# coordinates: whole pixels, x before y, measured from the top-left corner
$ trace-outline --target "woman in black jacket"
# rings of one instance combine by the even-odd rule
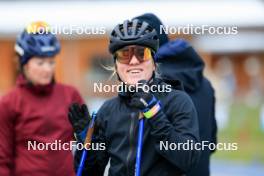
[[[152,57],[157,50],[158,46],[157,32],[147,23],[136,20],[126,21],[122,24],[117,25],[112,32],[110,38],[109,50],[113,54],[115,62],[115,69],[119,80],[132,89],[123,89],[128,91],[119,92],[118,96],[106,101],[98,111],[95,130],[92,143],[105,143],[105,150],[89,150],[88,157],[85,164],[83,175],[102,175],[110,158],[110,164],[109,175],[135,175],[135,169],[138,123],[139,114],[143,114],[145,119],[141,167],[141,175],[147,176],[149,175],[153,176],[158,175],[169,176],[182,175],[196,163],[199,157],[199,150],[185,150],[178,144],[190,143],[194,144],[199,142],[199,132],[196,111],[192,102],[188,96],[183,91],[163,88],[168,86],[159,79],[155,78],[155,62]],[[69,118],[73,126],[78,141],[83,141],[89,123],[90,119],[88,110],[85,105],[75,104],[71,106],[69,113]],[[77,151],[75,157],[75,167],[78,168],[80,160],[81,151]],[[146,81],[150,91],[144,91],[137,83],[142,82]]]

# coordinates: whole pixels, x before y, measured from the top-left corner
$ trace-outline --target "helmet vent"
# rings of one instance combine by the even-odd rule
[[[29,39],[27,42],[28,44],[34,47],[35,45],[36,47],[36,41],[33,39]]]

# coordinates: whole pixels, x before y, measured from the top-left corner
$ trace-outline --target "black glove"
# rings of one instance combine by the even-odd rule
[[[150,118],[154,116],[154,115],[158,113],[158,112],[161,108],[160,103],[156,97],[150,92],[145,92],[143,88],[138,88],[137,91],[131,97],[130,105],[133,107],[140,109],[140,110],[144,115],[146,118]],[[143,81],[139,81],[139,83],[146,82],[142,80]]]
[[[77,138],[77,139],[82,141],[85,139],[87,130],[90,122],[91,121],[91,117],[88,110],[87,106],[84,104],[83,103],[80,107],[78,103],[74,103],[70,106],[69,110],[68,115],[69,120],[72,125]]]

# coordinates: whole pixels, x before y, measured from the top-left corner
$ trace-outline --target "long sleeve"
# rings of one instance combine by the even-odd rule
[[[171,150],[160,149],[161,142],[166,143],[174,143],[178,145],[180,143],[186,143],[192,140],[194,143],[199,142],[199,131],[197,117],[195,108],[190,98],[186,94],[182,93],[177,96],[171,96],[167,109],[163,107],[155,116],[148,120],[151,127],[150,135],[156,139],[155,147],[156,151],[177,167],[184,172],[188,171],[192,167],[196,164],[198,159],[200,155],[200,151],[196,150],[185,150],[181,149]],[[169,112],[164,114],[164,111]]]
[[[6,97],[5,97],[0,100],[0,148],[0,175],[7,176],[9,176],[13,174],[11,172],[13,167],[14,139],[14,120],[13,114],[10,110],[10,104],[8,104],[8,101]]]

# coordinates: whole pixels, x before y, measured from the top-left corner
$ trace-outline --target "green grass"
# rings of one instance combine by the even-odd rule
[[[240,104],[236,103],[231,106],[230,117],[228,125],[224,130],[218,131],[218,142],[234,142],[238,143],[238,151],[217,151],[213,156],[213,158],[220,159],[237,160],[245,162],[259,162],[264,163],[264,131],[261,131],[259,116],[260,107],[249,107],[244,104]]]

